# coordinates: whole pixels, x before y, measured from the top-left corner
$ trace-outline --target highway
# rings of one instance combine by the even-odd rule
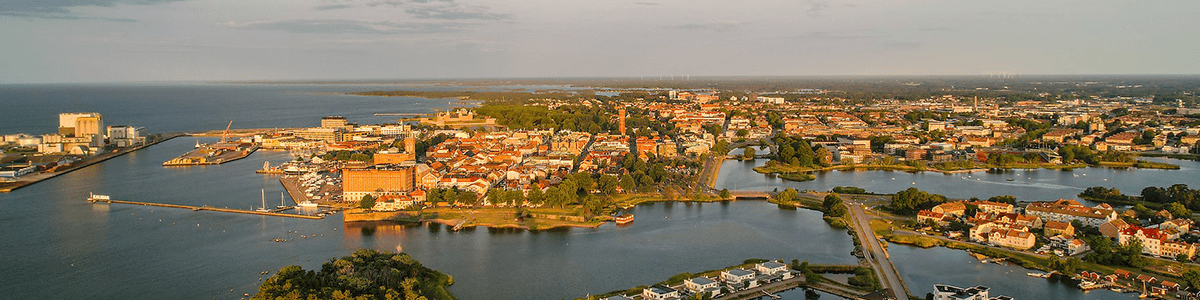
[[[883,286],[891,291],[896,299],[910,299],[901,277],[895,269],[886,250],[883,249],[869,225],[870,218],[865,212],[860,204],[847,203],[853,223],[854,228],[863,247],[864,254],[875,270],[876,274],[881,276]]]

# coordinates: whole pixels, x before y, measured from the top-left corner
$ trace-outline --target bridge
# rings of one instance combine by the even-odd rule
[[[731,190],[730,193],[735,199],[767,199],[771,197],[770,193],[763,191]]]

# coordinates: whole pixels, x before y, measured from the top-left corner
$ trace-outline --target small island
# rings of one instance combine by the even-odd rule
[[[407,254],[384,252],[368,249],[357,250],[353,255],[331,260],[323,264],[320,270],[307,271],[295,265],[285,267],[273,276],[263,281],[258,293],[252,299],[264,300],[273,299],[407,299],[448,300],[457,299],[445,289],[454,283],[452,277],[424,266]]]

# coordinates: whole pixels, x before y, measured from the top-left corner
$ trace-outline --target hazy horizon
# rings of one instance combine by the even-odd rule
[[[780,76],[928,76],[1035,75],[1200,75],[1200,39],[1200,22],[1189,14],[1200,9],[1200,1],[1044,1],[1022,0],[997,3],[928,0],[910,1],[861,0],[841,1],[639,1],[629,2],[583,1],[565,3],[556,1],[502,2],[471,0],[314,0],[310,1],[152,0],[51,0],[0,5],[0,37],[7,42],[0,46],[0,83],[63,83],[195,81],[459,80],[468,79],[589,78]]]

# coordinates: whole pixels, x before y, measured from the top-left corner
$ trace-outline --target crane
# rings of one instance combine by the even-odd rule
[[[227,126],[227,127],[224,132],[221,139],[221,143],[227,143],[227,140],[228,132],[232,124],[232,119]]]

